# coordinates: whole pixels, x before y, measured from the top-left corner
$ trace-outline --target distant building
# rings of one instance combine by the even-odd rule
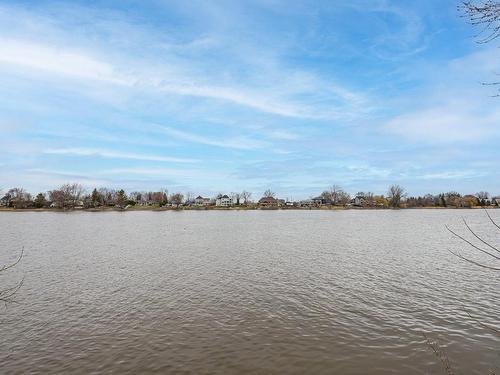
[[[323,198],[320,196],[316,197],[315,197],[311,199],[313,204],[313,205],[317,206],[321,206],[323,203]]]
[[[273,206],[278,206],[278,200],[273,197],[263,197],[257,202],[262,206],[268,206],[266,207]]]
[[[330,199],[320,196],[319,196],[311,199],[313,203],[313,205],[319,206],[328,205],[332,205],[333,203]]]
[[[367,200],[365,196],[363,195],[357,195],[351,200],[351,204],[355,206],[364,206],[367,202]]]
[[[9,207],[11,203],[11,198],[10,194],[6,194],[5,196],[0,199],[0,207]]]
[[[492,197],[491,200],[491,204],[494,205],[500,206],[500,196],[496,196],[498,197]]]
[[[211,201],[210,198],[206,198],[201,196],[195,197],[194,204],[200,206],[205,206],[210,205]]]
[[[311,207],[316,205],[316,202],[312,199],[307,199],[299,202],[299,205],[302,207]]]
[[[216,206],[224,207],[228,207],[233,205],[232,197],[231,199],[228,195],[223,195],[221,196],[216,198]]]

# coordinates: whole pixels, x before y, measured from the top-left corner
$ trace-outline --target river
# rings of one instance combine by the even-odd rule
[[[482,327],[477,321],[500,328],[499,271],[489,271],[461,261],[447,250],[456,250],[475,256],[464,243],[454,237],[445,229],[445,223],[471,239],[460,217],[465,217],[473,229],[498,246],[499,235],[482,210],[421,209],[417,210],[277,211],[234,211],[126,212],[0,212],[0,265],[14,260],[24,246],[24,257],[18,265],[0,276],[0,286],[11,286],[24,277],[24,282],[13,303],[0,307],[0,373],[5,374],[175,373],[182,374],[443,374],[441,363],[426,343],[422,333],[441,344],[457,374],[484,374],[500,365],[500,336]],[[500,223],[500,210],[490,210],[492,217]]]

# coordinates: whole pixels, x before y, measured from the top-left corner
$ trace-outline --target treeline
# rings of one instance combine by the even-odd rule
[[[144,204],[163,206],[169,202],[174,202],[180,205],[184,199],[182,194],[178,193],[169,196],[167,191],[149,192],[133,192],[128,194],[122,189],[118,190],[106,188],[93,189],[90,193],[86,192],[82,185],[74,183],[72,184],[65,184],[57,189],[39,193],[34,197],[23,188],[13,188],[7,191],[4,196],[0,199],[0,204],[5,207],[20,208],[45,208],[72,209],[78,207],[86,208],[109,207],[116,207],[123,208],[129,205]]]
[[[405,208],[428,207],[439,207],[468,208],[478,206],[498,206],[500,203],[500,197],[492,197],[488,192],[482,191],[475,194],[470,194],[462,195],[458,192],[452,191],[435,195],[431,194],[427,194],[422,196],[409,196],[403,187],[396,185],[390,186],[386,195],[376,195],[370,192],[358,192],[352,197],[341,188],[335,185],[325,191],[317,198],[313,198],[313,200],[322,199],[322,204],[348,204],[353,206],[368,207],[382,207]]]
[[[500,202],[500,197],[491,197],[489,193],[482,191],[475,194],[462,195],[454,191],[435,195],[429,194],[421,196],[408,196],[404,188],[398,185],[391,185],[385,195],[377,195],[370,192],[359,192],[352,196],[336,184],[324,191],[318,197],[297,201],[286,199],[277,199],[275,193],[270,190],[264,192],[263,197],[255,204],[251,199],[251,193],[246,191],[226,195],[218,194],[214,199],[199,197],[195,198],[192,193],[183,194],[178,192],[170,194],[167,189],[159,191],[134,191],[127,194],[123,189],[97,188],[87,191],[79,183],[63,184],[57,189],[39,193],[34,196],[22,188],[12,188],[0,197],[0,206],[19,209],[34,208],[52,208],[61,209],[113,207],[120,208],[137,205],[161,207],[165,206],[218,205],[220,198],[227,198],[224,202],[224,206],[246,206],[257,205],[299,207],[326,206],[346,206],[376,208],[454,207],[458,208],[480,206],[498,206]]]

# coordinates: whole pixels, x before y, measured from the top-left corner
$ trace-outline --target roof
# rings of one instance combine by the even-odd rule
[[[278,201],[273,197],[262,197],[259,201],[259,203],[275,203]]]
[[[219,198],[224,198],[228,199],[230,198],[226,195],[224,195],[221,197]]]

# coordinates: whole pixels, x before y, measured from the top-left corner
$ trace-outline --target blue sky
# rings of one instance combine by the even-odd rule
[[[79,182],[88,187],[103,186],[132,190],[159,189],[207,194],[247,190],[257,196],[268,187],[285,197],[309,197],[336,183],[352,193],[359,191],[385,192],[391,183],[403,184],[411,195],[456,190],[463,193],[484,190],[500,195],[500,101],[482,82],[494,80],[499,68],[500,54],[497,44],[479,45],[473,40],[475,32],[456,12],[457,1],[288,1],[284,0],[226,1],[77,1],[59,2],[39,0],[35,1],[3,1],[0,5],[0,168],[0,188],[22,186],[33,192],[48,190],[65,182]]]

